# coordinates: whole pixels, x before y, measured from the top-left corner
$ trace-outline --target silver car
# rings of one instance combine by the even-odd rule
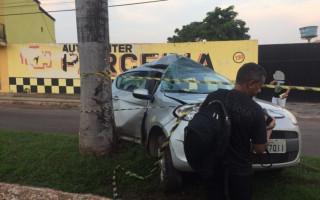
[[[177,120],[185,111],[190,110],[190,104],[199,104],[203,102],[207,94],[220,88],[228,89],[232,89],[233,85],[213,84],[173,81],[172,79],[177,79],[219,82],[232,82],[210,69],[186,57],[174,54],[170,54],[159,59],[123,73],[113,81],[112,89],[113,103],[114,109],[125,109],[114,112],[116,128],[116,132],[121,138],[141,143],[145,148],[149,155],[156,157],[167,136],[172,133],[172,129],[176,124]],[[296,165],[300,159],[301,145],[301,137],[299,128],[295,117],[287,110],[262,100],[255,99],[261,106],[267,110],[270,115],[276,118],[276,126],[271,136],[270,144],[268,148],[270,152],[270,157],[266,154],[260,155],[254,155],[254,163],[253,168],[257,170],[264,169],[261,163],[267,165],[272,161],[272,169],[281,169],[287,167]],[[185,171],[187,172],[192,171],[186,160],[183,146],[184,136],[184,129],[197,111],[200,107],[194,107],[183,119],[171,135],[169,142],[169,148],[165,148],[163,156],[159,165],[161,186],[166,191],[173,191],[179,189],[181,182],[181,172]],[[139,79],[133,77],[145,77],[164,78],[159,80],[141,78]],[[171,80],[162,80],[167,78]]]

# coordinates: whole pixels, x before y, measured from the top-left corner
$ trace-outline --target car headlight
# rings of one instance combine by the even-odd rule
[[[182,116],[184,120],[189,121],[193,118],[193,117],[199,110],[199,106],[189,105],[184,105],[179,107],[174,110],[174,114],[175,116],[181,118]]]

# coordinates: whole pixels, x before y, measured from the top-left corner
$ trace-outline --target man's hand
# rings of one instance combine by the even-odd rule
[[[267,143],[263,144],[253,144],[253,149],[256,153],[260,154],[263,153],[268,146],[269,144],[271,134],[274,127],[276,126],[275,119],[276,118],[272,117],[271,116],[272,120],[268,126],[266,126],[267,132]]]
[[[276,80],[274,80],[270,82],[270,85],[274,85],[276,82]]]
[[[274,117],[270,117],[272,118],[272,121],[270,122],[268,126],[266,126],[267,131],[268,130],[271,130],[276,126],[275,119]]]

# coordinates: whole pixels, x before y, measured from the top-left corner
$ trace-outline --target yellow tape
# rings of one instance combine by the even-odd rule
[[[154,172],[158,169],[161,158],[164,156],[164,148],[168,147],[170,138],[173,134],[176,129],[181,122],[184,117],[191,111],[191,108],[198,106],[200,105],[198,104],[189,104],[187,105],[191,105],[190,109],[188,111],[183,113],[182,116],[177,119],[172,128],[169,132],[168,136],[166,138],[166,142],[164,142],[159,153],[158,154],[158,159],[154,164],[155,167],[149,171],[149,174],[145,176],[141,176],[134,173],[129,170],[125,171],[125,169],[119,165],[114,169],[113,174],[113,178],[112,176],[113,182],[112,181],[113,188],[113,200],[116,200],[118,196],[116,185],[116,171],[119,169],[121,169],[126,172],[125,173],[126,175],[137,178],[141,180],[147,179],[147,178],[151,177]]]
[[[113,192],[113,200],[116,200],[119,195],[118,194],[116,184],[116,176],[117,170],[121,169],[121,170],[125,171],[125,175],[137,178],[137,179],[144,180],[150,177],[151,177],[154,172],[155,170],[156,172],[157,167],[154,168],[150,170],[149,174],[148,174],[145,176],[141,176],[137,174],[130,171],[131,170],[126,170],[121,166],[119,165],[114,169],[112,178]]]
[[[144,109],[167,109],[174,108],[178,107],[178,105],[176,106],[155,106],[139,107],[135,108],[119,109],[105,109],[97,110],[85,111],[81,111],[79,112],[86,113],[98,113],[102,112],[119,111],[135,110]],[[195,107],[200,104],[184,104],[186,105],[190,105]]]
[[[267,88],[277,88],[288,89],[303,90],[310,90],[318,92],[320,92],[320,88],[316,87],[300,86],[285,86],[269,85],[262,85],[262,87]]]
[[[234,82],[228,82],[206,81],[201,81],[186,79],[172,79],[164,78],[148,77],[126,76],[123,75],[119,76],[112,76],[109,71],[104,71],[102,72],[86,74],[81,72],[81,76],[97,75],[98,76],[109,76],[112,78],[116,77],[120,77],[136,79],[143,80],[141,79],[152,80],[174,82],[178,82],[199,83],[211,84],[228,85],[234,85]],[[151,176],[153,172],[157,170],[161,159],[164,155],[164,149],[169,146],[169,141],[174,132],[181,122],[184,117],[189,113],[192,107],[200,106],[197,104],[188,104],[192,105],[189,111],[182,114],[182,116],[177,119],[172,128],[169,132],[165,142],[162,144],[160,152],[158,154],[158,160],[153,164],[157,166],[152,169],[148,175],[144,176],[140,176],[134,173],[129,170],[125,172],[126,175],[138,178],[143,180]],[[268,84],[261,86],[267,88],[279,88],[288,89],[305,90],[320,91],[320,88],[315,87],[293,86],[288,86],[266,85]],[[92,112],[113,111],[135,110],[137,109],[148,109],[171,108],[177,106],[167,106],[163,107],[157,106],[155,107],[145,107],[139,108],[121,109],[103,110],[83,111],[80,112],[90,113]],[[113,195],[114,199],[117,199],[118,195],[116,187],[116,170],[120,169],[124,170],[124,168],[119,166],[114,170],[113,181]]]
[[[229,82],[209,81],[202,81],[186,79],[172,79],[166,78],[146,77],[133,76],[117,75],[111,75],[110,71],[105,70],[105,71],[93,73],[81,73],[80,76],[87,76],[91,75],[104,76],[108,76],[112,78],[110,79],[114,79],[116,77],[121,77],[135,79],[142,80],[140,79],[153,80],[161,81],[174,82],[179,82],[198,83],[210,84],[225,85],[234,85],[234,83],[233,82]],[[266,84],[261,87],[270,88],[279,88],[286,89],[305,90],[310,90],[318,92],[320,92],[320,88],[319,87],[299,86],[286,86],[268,85]]]
[[[122,109],[110,109],[112,110],[108,109],[95,110],[87,111],[81,111],[79,112],[88,113],[97,113],[102,112],[117,111],[123,111],[132,110],[147,109],[159,109],[163,108],[165,109],[174,108],[178,106],[149,106],[147,107],[132,108]]]

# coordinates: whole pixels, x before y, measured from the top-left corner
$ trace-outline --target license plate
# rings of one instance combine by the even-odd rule
[[[269,153],[286,153],[286,140],[282,139],[270,139],[269,146],[267,147],[269,151]]]

